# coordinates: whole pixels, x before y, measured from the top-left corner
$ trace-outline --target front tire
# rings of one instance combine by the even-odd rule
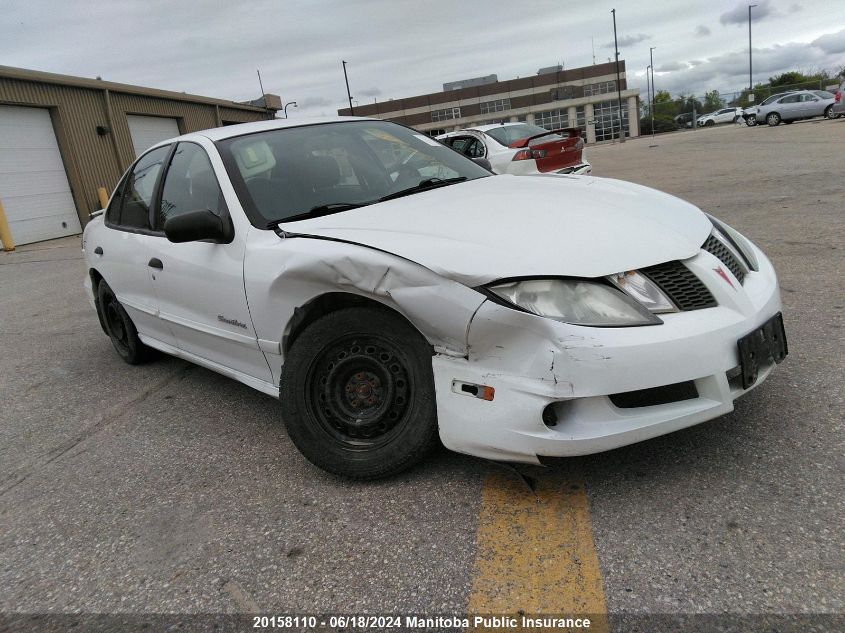
[[[746,123],[748,127],[753,127],[757,125],[756,116],[757,115],[749,115],[748,119],[747,119]]]
[[[357,479],[374,479],[391,475],[407,469],[420,461],[436,446],[438,439],[431,348],[419,332],[400,316],[385,308],[354,307],[327,314],[313,323],[297,338],[282,367],[280,396],[283,418],[292,441],[310,462],[331,473]]]
[[[709,120],[705,122],[705,127],[710,127],[715,125],[715,121],[713,120]]]
[[[106,330],[118,355],[126,362],[131,365],[137,365],[148,361],[155,355],[153,350],[142,343],[133,322],[117,299],[114,293],[105,281],[100,281],[97,288],[98,304]]]
[[[766,120],[767,124],[772,127],[779,125],[781,121],[781,116],[777,113],[773,112],[767,115]]]
[[[824,113],[824,117],[831,120],[838,117],[833,112],[833,107],[834,106],[830,105],[825,109]]]

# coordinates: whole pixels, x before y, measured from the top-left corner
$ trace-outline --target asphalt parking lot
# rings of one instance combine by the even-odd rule
[[[845,119],[767,128],[726,127],[677,133],[587,149],[595,173],[657,187],[686,199],[728,222],[754,240],[772,259],[780,277],[790,355],[763,385],[736,403],[733,414],[680,432],[608,453],[565,461],[550,468],[510,467],[442,451],[414,471],[374,484],[336,479],[309,465],[287,438],[275,400],[214,373],[168,357],[138,368],[122,364],[82,293],[83,266],[77,238],[27,246],[0,258],[0,612],[286,613],[427,613],[610,612],[609,624],[598,617],[598,630],[623,630],[620,613],[842,614],[845,609],[845,462],[843,455],[843,236],[845,232],[842,173]]]

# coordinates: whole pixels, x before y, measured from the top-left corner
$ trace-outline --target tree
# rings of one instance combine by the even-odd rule
[[[716,89],[705,93],[703,107],[703,112],[707,113],[715,111],[724,107],[725,103]]]
[[[694,109],[698,117],[703,111],[703,106],[701,102],[695,99],[694,95],[685,96],[680,94],[677,103],[677,109],[678,113],[692,113]]]
[[[677,113],[676,106],[673,102],[671,95],[667,90],[659,90],[654,96],[654,105],[655,115],[664,115],[673,116]]]

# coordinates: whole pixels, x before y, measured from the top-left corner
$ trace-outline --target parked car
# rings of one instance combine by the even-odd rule
[[[674,117],[674,122],[682,127],[692,128],[692,121],[693,115],[690,111],[686,113],[682,113]]]
[[[699,127],[708,126],[713,126],[718,124],[735,123],[739,121],[742,117],[742,108],[736,107],[724,108],[698,117],[697,124]]]
[[[784,95],[789,94],[795,91],[788,91],[771,95],[762,101],[759,105],[749,106],[743,110],[743,117],[746,121],[746,124],[750,127],[757,125],[757,113],[760,106],[767,105],[775,101]]]
[[[831,113],[837,118],[845,115],[845,96],[845,81],[843,81],[834,95],[834,104]]]
[[[540,457],[590,454],[637,442],[705,421],[732,411],[734,400],[761,383],[787,353],[777,278],[771,263],[749,239],[688,203],[640,185],[596,178],[497,176],[431,138],[389,121],[335,117],[249,123],[188,134],[160,143],[141,155],[119,182],[105,210],[88,222],[83,235],[86,293],[117,353],[129,364],[141,363],[156,349],[216,371],[281,400],[280,413],[293,442],[311,462],[331,472],[355,478],[373,478],[401,471],[422,459],[439,441],[452,450],[493,459],[537,463]]]
[[[761,105],[758,109],[756,117],[758,121],[764,121],[770,126],[776,126],[783,122],[788,124],[798,120],[821,116],[827,117],[831,116],[835,96],[828,92],[829,98],[823,98],[809,90],[801,90],[788,93]]]
[[[585,158],[584,144],[579,128],[552,130],[521,122],[505,123],[479,126],[445,134],[437,137],[441,142],[471,158],[483,158],[489,161],[495,173],[521,175],[544,173],[573,174],[589,174],[593,170]]]

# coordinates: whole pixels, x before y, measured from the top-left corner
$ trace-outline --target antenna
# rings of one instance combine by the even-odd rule
[[[257,68],[256,72],[257,72],[262,97],[265,93],[263,87],[263,85],[261,79],[260,72]]]

